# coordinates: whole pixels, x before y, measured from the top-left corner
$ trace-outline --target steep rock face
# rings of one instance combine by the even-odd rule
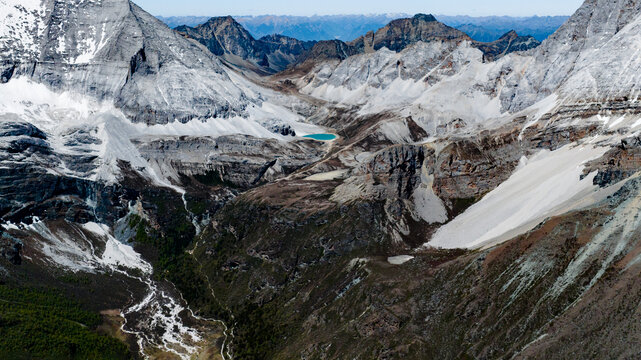
[[[206,46],[214,55],[223,56],[227,55],[228,60],[234,63],[238,61],[228,55],[232,55],[248,61],[256,66],[269,72],[275,72],[283,70],[290,64],[296,61],[304,52],[312,47],[313,42],[304,42],[288,37],[277,35],[270,35],[257,40],[244,28],[230,16],[212,18],[204,24],[195,27],[183,26],[176,27],[176,31],[196,40]]]
[[[289,37],[275,34],[262,37],[258,40],[267,55],[271,70],[280,71],[287,69],[291,65],[295,63],[308,51],[313,47],[316,42],[314,41],[302,41]]]
[[[590,162],[586,167],[583,174],[586,176],[594,171],[599,171],[594,178],[594,184],[602,187],[606,187],[629,178],[637,173],[638,169],[641,168],[641,140],[637,136],[621,140],[620,146],[614,147],[605,154],[602,158]]]
[[[587,0],[560,29],[544,42],[534,53],[533,63],[528,68],[524,75],[517,74],[509,80],[508,87],[513,88],[502,97],[504,107],[512,111],[519,111],[556,92],[571,103],[584,102],[585,100],[601,102],[633,95],[638,89],[638,63],[635,51],[641,43],[639,36],[641,2],[624,0],[607,1],[603,0]],[[621,48],[629,51],[620,52]]]
[[[411,199],[415,190],[422,182],[422,171],[427,154],[433,153],[421,146],[401,145],[386,148],[376,153],[365,163],[353,171],[352,178],[347,181],[345,185],[338,189],[333,199],[339,203],[343,203],[358,199],[394,200],[398,199],[405,200]]]
[[[245,59],[251,58],[261,60],[257,48],[256,40],[239,24],[230,16],[225,17],[215,17],[210,19],[205,23],[194,28],[186,26],[179,26],[175,30],[196,39],[208,48],[214,55],[221,56],[227,52],[241,57]]]
[[[160,173],[180,183],[180,175],[195,176],[207,183],[222,184],[245,190],[256,186],[262,183],[271,182],[320,159],[324,152],[316,142],[310,141],[304,141],[287,143],[271,139],[262,139],[238,135],[240,136],[224,136],[216,138],[200,137],[165,137],[161,139],[137,139],[136,143],[143,157],[153,166],[158,168]]]
[[[218,60],[201,46],[183,38],[134,4],[124,0],[65,2],[49,0],[28,2],[28,7],[19,3],[2,5],[14,13],[13,18],[25,19],[14,23],[9,16],[2,25],[0,44],[0,60],[4,80],[23,75],[61,91],[70,90],[115,102],[128,116],[136,121],[151,124],[179,121],[185,122],[193,118],[226,117],[242,115],[250,103],[260,104],[260,100],[249,98],[242,89],[232,81]]]
[[[41,38],[47,30],[44,17],[47,8],[41,5],[41,0],[20,1],[14,0],[2,2],[3,16],[0,22],[0,57],[2,63],[38,58],[40,51],[37,39]],[[3,68],[3,76],[5,72]]]
[[[426,156],[424,148],[411,146],[396,146],[384,150],[374,155],[365,168],[365,173],[369,176],[371,176],[374,183],[384,185],[386,188],[385,195],[381,198],[400,198],[409,199],[420,181],[422,168]]]
[[[398,53],[383,49],[376,52],[352,56],[341,62],[326,62],[316,65],[304,77],[294,79],[303,93],[346,107],[355,106],[363,114],[394,112],[410,117],[429,135],[444,135],[443,130],[447,130],[449,125],[457,122],[468,125],[450,129],[471,132],[477,125],[486,126],[488,119],[501,117],[501,103],[495,99],[503,92],[503,78],[522,66],[528,59],[524,57],[503,58],[491,63],[484,62],[484,55],[469,42],[458,44],[450,42],[420,42]]]
[[[517,166],[524,152],[517,138],[519,134],[513,131],[496,134],[487,134],[476,141],[464,138],[454,140],[444,148],[438,152],[434,161],[434,185],[435,193],[447,204],[451,214],[456,215],[489,192],[505,181]]]
[[[300,61],[302,62],[309,61],[314,62],[318,61],[335,59],[342,60],[359,53],[359,51],[345,42],[338,40],[329,40],[325,41],[320,41],[313,46],[309,53],[304,56]]]

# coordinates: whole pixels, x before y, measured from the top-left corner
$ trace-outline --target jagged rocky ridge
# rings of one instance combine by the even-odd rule
[[[336,39],[347,41],[357,38],[369,31],[373,31],[386,25],[392,20],[410,15],[404,14],[382,14],[378,15],[351,15],[305,16],[281,16],[273,15],[251,16],[240,16],[235,19],[256,37],[268,36],[276,33],[306,41],[317,41],[329,39]],[[480,17],[435,15],[437,19],[445,24],[463,31],[475,40],[483,42],[493,42],[509,31],[514,30],[520,33],[534,36],[537,40],[542,41],[557,30],[570,16],[540,16],[524,17],[492,16]],[[172,16],[168,17],[158,16],[162,21],[172,28],[183,25],[194,27],[207,21],[210,17],[204,16]]]
[[[214,55],[223,56],[229,61],[242,66],[234,56],[247,61],[254,66],[269,73],[281,71],[285,69],[291,64],[297,61],[299,57],[313,46],[315,42],[305,42],[279,35],[268,35],[257,40],[253,38],[251,34],[230,16],[224,17],[212,18],[203,24],[194,27],[184,26],[179,26],[175,30],[191,38],[195,39],[207,47]]]
[[[209,57],[214,70],[219,69],[251,99],[260,99],[260,115],[248,105],[248,117],[141,123],[115,98],[82,91],[95,85],[93,71],[85,81],[73,75],[81,68],[110,72],[112,61],[71,64],[54,57],[44,64],[54,70],[72,69],[71,79],[58,82],[24,72],[25,59],[41,53],[27,41],[32,32],[22,33],[3,22],[2,33],[8,71],[0,90],[0,190],[3,281],[14,284],[49,283],[70,295],[94,300],[99,310],[111,309],[134,352],[148,357],[275,358],[497,358],[636,357],[637,317],[638,233],[638,89],[635,57],[615,47],[624,44],[631,50],[640,43],[635,30],[641,14],[638,2],[587,1],[561,30],[535,50],[504,54],[503,46],[518,48],[514,34],[507,34],[499,45],[483,51],[468,39],[413,41],[443,34],[405,31],[397,38],[391,29],[381,34],[382,43],[407,45],[397,52],[383,47],[337,59],[322,59],[307,67],[249,81],[200,45],[150,21],[137,22],[145,38],[155,39],[156,31]],[[32,3],[11,4],[20,17],[64,8],[71,17],[96,12],[96,3]],[[330,143],[302,139],[292,133],[333,132],[339,137]],[[88,288],[79,290],[63,281],[72,272],[89,276]],[[101,2],[123,11],[149,17],[129,2]],[[138,80],[156,84],[151,70]],[[138,99],[149,93],[133,88]],[[186,78],[185,89],[198,86]],[[415,22],[432,22],[419,15]]]
[[[439,22],[433,15],[418,14],[411,18],[395,20],[374,32],[372,31],[357,39],[347,43],[338,40],[326,41],[321,41],[311,50],[309,55],[298,62],[304,62],[308,59],[312,61],[319,59],[344,59],[355,54],[370,53],[385,48],[395,52],[401,52],[410,46],[419,42],[429,43],[434,42],[470,42],[474,47],[478,47],[490,59],[495,59],[512,52],[529,50],[538,46],[540,42],[530,36],[522,37],[510,32],[493,43],[484,43],[473,41],[467,34]],[[335,46],[336,51],[329,50]]]
[[[240,24],[230,16],[224,17],[215,17],[196,27],[180,26],[175,29],[181,33],[200,42],[216,55],[225,57],[229,62],[244,67],[248,67],[237,59],[249,61],[249,66],[268,72],[278,72],[286,69],[291,65],[301,64],[307,61],[316,62],[331,59],[343,60],[353,55],[374,52],[383,48],[398,52],[418,42],[455,42],[468,41],[483,51],[488,60],[493,60],[512,52],[529,50],[541,44],[531,36],[519,36],[513,31],[506,34],[496,41],[489,43],[476,42],[462,32],[437,21],[432,15],[419,14],[411,18],[395,20],[375,32],[371,31],[355,40],[348,42],[333,40],[314,42],[305,42],[279,35],[269,35],[257,40]]]

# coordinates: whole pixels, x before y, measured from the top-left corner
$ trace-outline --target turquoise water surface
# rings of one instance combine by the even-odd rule
[[[332,134],[312,134],[304,136],[306,138],[310,138],[315,140],[324,141],[329,141],[334,140],[338,137],[336,135]]]

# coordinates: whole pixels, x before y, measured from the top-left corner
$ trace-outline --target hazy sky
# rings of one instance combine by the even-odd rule
[[[532,0],[528,1],[516,0],[378,0],[256,0],[133,0],[139,5],[152,14],[165,16],[178,15],[195,15],[208,16],[231,15],[262,15],[266,14],[285,15],[365,14],[386,13],[428,13],[446,15],[470,15],[474,16],[497,15],[527,16],[534,15],[571,15],[581,4],[584,0]]]

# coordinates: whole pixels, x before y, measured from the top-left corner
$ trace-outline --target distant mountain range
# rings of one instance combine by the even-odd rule
[[[448,16],[440,15],[436,18],[442,22],[466,33],[475,40],[485,42],[489,42],[494,41],[512,29],[521,35],[530,35],[540,41],[544,40],[556,31],[561,25],[567,21],[568,16],[546,16],[520,17],[498,16],[481,17],[459,16]]]
[[[396,18],[411,17],[407,14],[384,14],[380,15],[339,15],[306,17],[302,16],[275,16],[271,15],[255,16],[235,16],[236,20],[241,24],[256,38],[274,34],[278,34],[298,39],[304,41],[336,40],[351,41],[369,31],[375,31]],[[544,40],[563,24],[568,18],[567,16],[521,17],[497,16],[484,17],[454,16],[437,15],[437,19],[446,24],[467,33],[475,40],[485,42],[495,41],[509,31],[513,30],[522,35],[530,35],[540,41]],[[205,16],[182,16],[178,17],[157,17],[173,28],[183,25],[194,26],[205,23],[211,17]]]

